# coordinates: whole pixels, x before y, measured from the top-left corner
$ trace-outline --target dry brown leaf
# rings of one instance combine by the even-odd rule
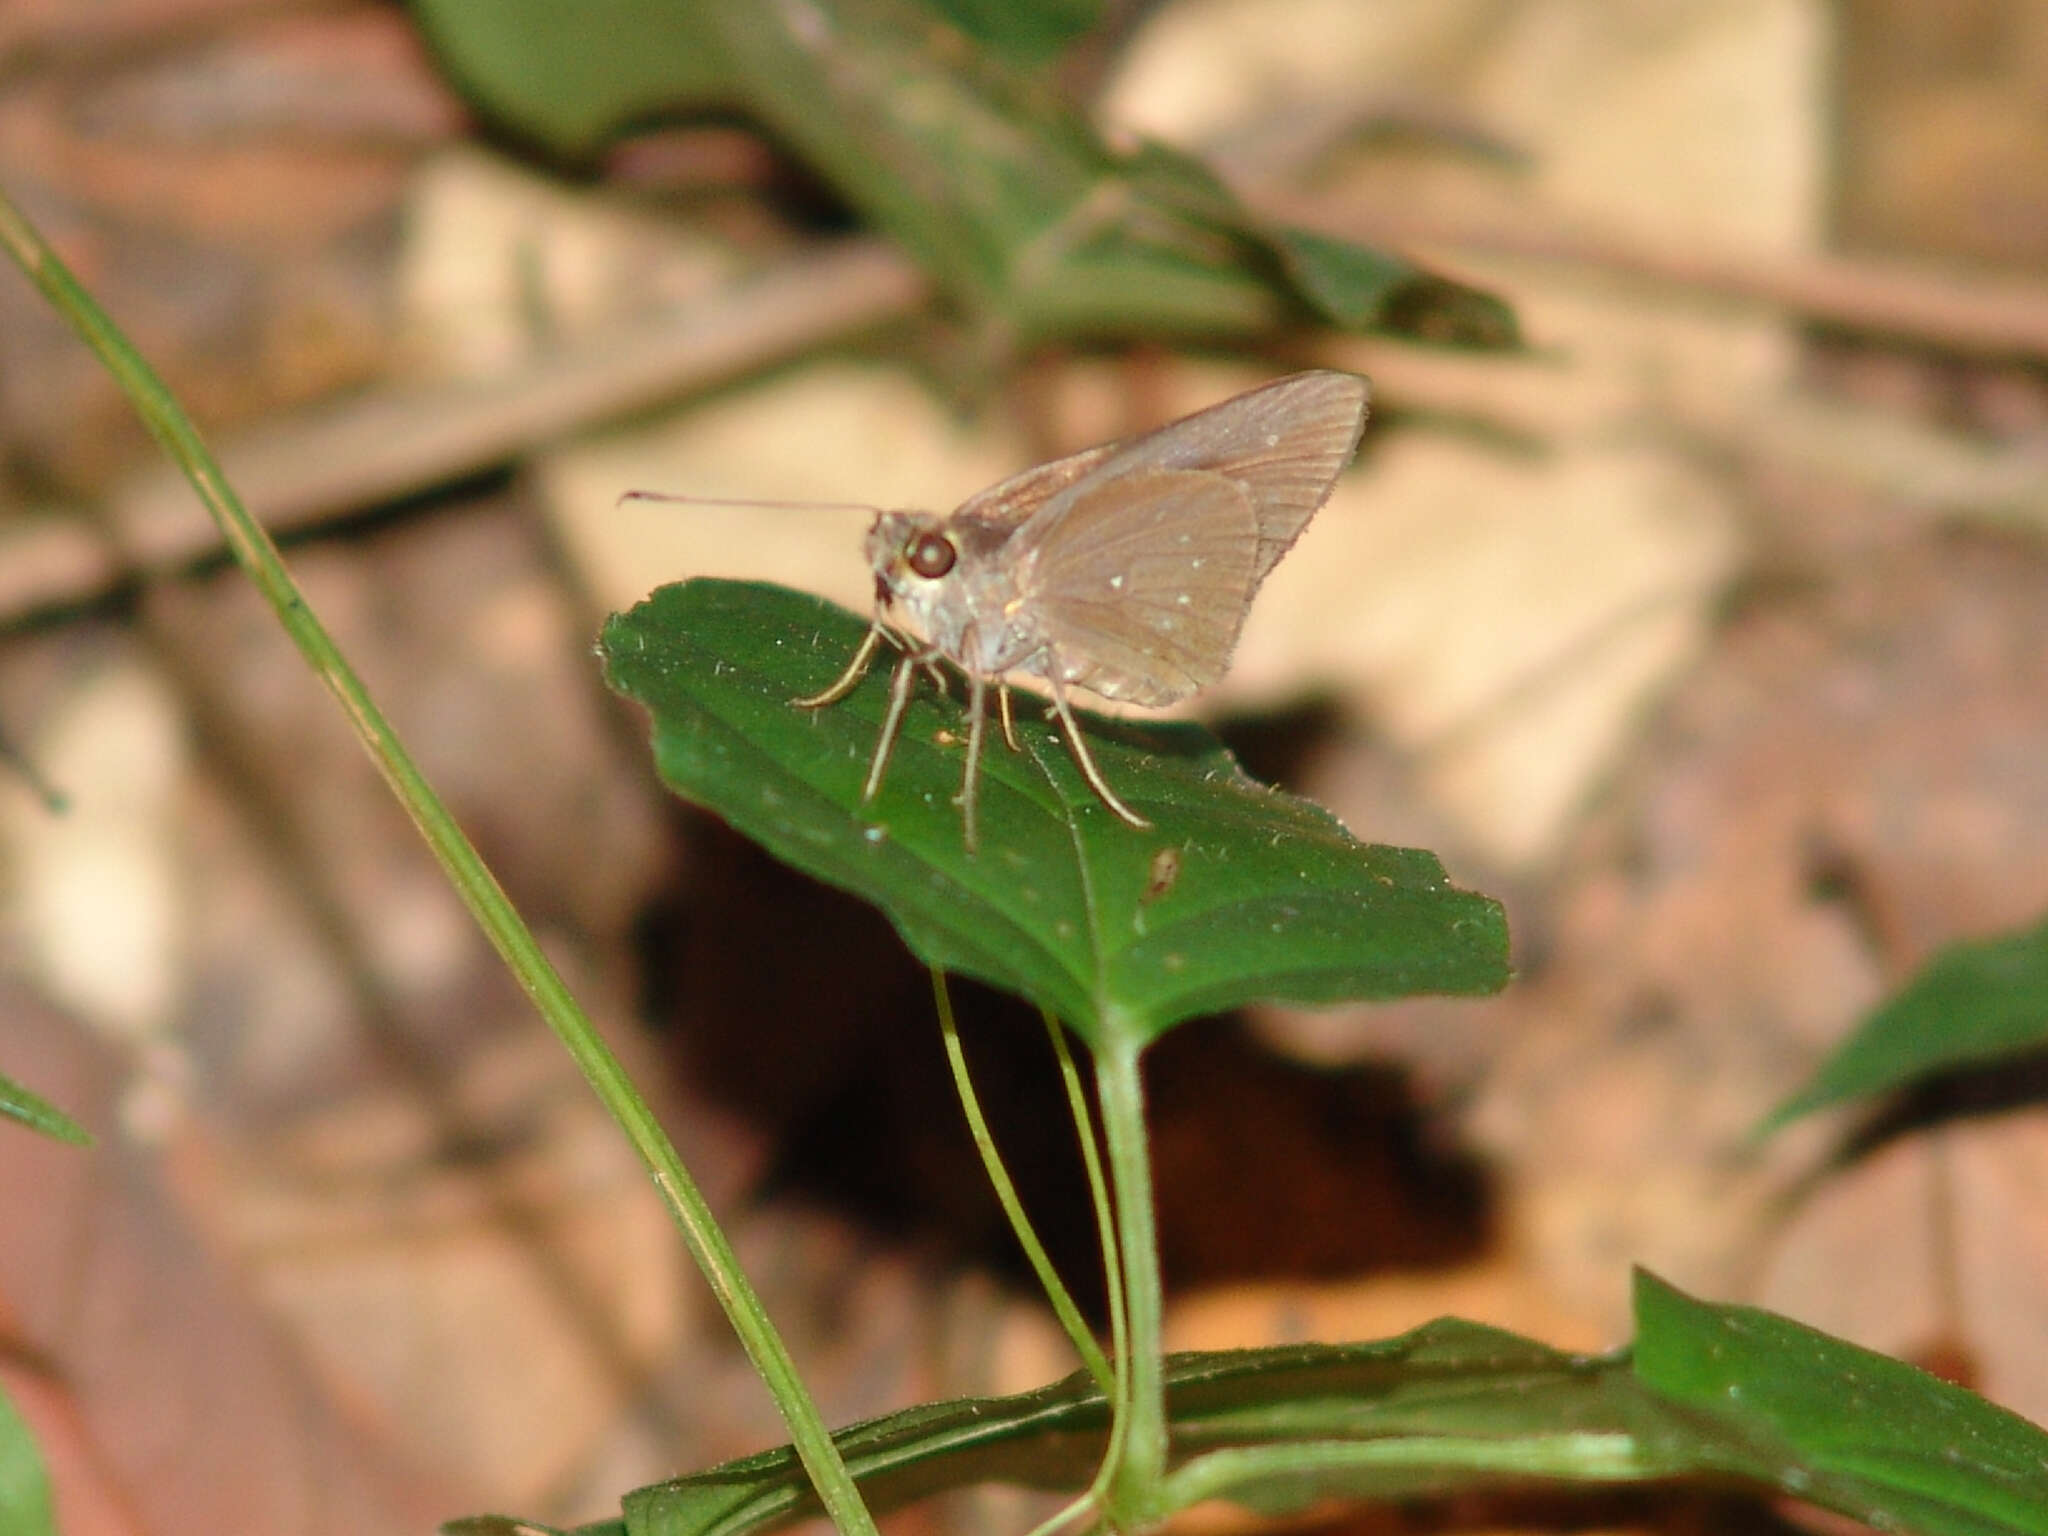
[[[1543,963],[1494,1006],[1500,1055],[1471,1127],[1500,1157],[1538,1264],[1565,1303],[1621,1319],[1630,1261],[1713,1295],[1756,1295],[1768,1268],[1771,1304],[1882,1349],[1913,1350],[1943,1321],[1984,1349],[1984,1391],[2038,1413],[2048,1330],[2037,1269],[2048,1210],[2015,1197],[2034,1178],[2031,1134],[1999,1124],[1960,1131],[1942,1177],[1960,1219],[1945,1233],[1927,1217],[1925,1160],[1952,1138],[1910,1144],[1794,1200],[1842,1124],[1804,1122],[1756,1152],[1744,1146],[1749,1131],[1885,991],[1945,943],[2033,922],[2048,905],[2048,869],[2036,855],[2048,817],[2048,562],[2032,547],[1982,539],[1914,542],[1837,571],[1831,587],[1763,607],[1734,624],[1716,655],[1676,697],[1622,799],[1562,891]],[[1967,1278],[1962,1316],[1943,1320],[1931,1280],[1944,1265]]]
[[[430,377],[488,380],[556,349],[712,291],[738,274],[733,254],[685,225],[561,183],[465,144],[448,150],[420,168],[406,195],[405,231],[395,275],[400,324],[398,352],[406,370]]]
[[[426,1462],[317,1392],[296,1351],[245,1289],[234,1264],[187,1224],[164,1173],[205,1152],[190,1120],[157,1148],[140,1148],[122,1134],[116,1109],[127,1067],[116,1052],[15,988],[0,996],[0,1038],[36,1065],[35,1082],[102,1138],[90,1151],[59,1144],[10,1126],[0,1168],[0,1214],[10,1238],[0,1246],[0,1296],[28,1343],[67,1389],[106,1490],[151,1533],[423,1529],[448,1512],[454,1485],[419,1475]]]

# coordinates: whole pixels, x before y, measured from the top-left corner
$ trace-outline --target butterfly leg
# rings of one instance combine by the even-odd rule
[[[999,717],[1005,742],[1011,752],[1021,752],[1021,745],[1016,735],[1013,720],[1010,688],[1006,683],[998,682]]]
[[[877,612],[868,632],[844,672],[822,692],[790,700],[794,707],[809,709],[821,708],[837,702],[849,695],[858,684],[872,662],[875,653],[884,638],[894,638],[887,629],[881,616]]]
[[[888,707],[859,802],[864,805],[872,801],[878,791],[910,698],[920,657],[913,653],[906,653],[898,662],[892,678]]]
[[[965,771],[960,799],[963,813],[964,845],[969,854],[976,851],[978,836],[976,812],[979,768],[986,723],[986,679],[981,673],[970,673],[969,678],[970,701],[968,740]]]
[[[1141,830],[1149,829],[1152,824],[1123,803],[1110,788],[1092,758],[1054,666],[1047,671],[1053,704],[1074,757],[1087,783],[1108,809],[1131,827]]]

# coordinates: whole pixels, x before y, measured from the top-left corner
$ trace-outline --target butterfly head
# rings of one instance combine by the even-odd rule
[[[877,603],[886,608],[900,601],[917,613],[926,610],[959,559],[959,549],[940,515],[911,511],[885,511],[878,515],[868,533],[865,552],[875,577]]]

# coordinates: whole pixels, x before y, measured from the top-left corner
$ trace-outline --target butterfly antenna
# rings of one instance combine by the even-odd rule
[[[831,511],[857,511],[879,515],[884,509],[863,503],[828,501],[766,499],[713,496],[700,496],[635,489],[622,493],[615,504],[621,506],[630,501],[644,501],[680,505],[754,508],[776,510]]]

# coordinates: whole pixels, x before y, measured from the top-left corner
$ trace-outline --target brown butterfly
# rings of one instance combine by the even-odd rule
[[[919,670],[950,661],[969,681],[969,723],[962,805],[966,847],[977,846],[976,789],[991,681],[996,686],[1003,737],[1017,750],[1008,688],[1015,675],[1041,678],[1083,777],[1108,809],[1136,829],[1151,825],[1113,792],[1093,760],[1066,696],[1071,685],[1107,698],[1156,708],[1180,701],[1222,677],[1256,590],[1324,502],[1357,447],[1367,411],[1368,383],[1348,372],[1312,371],[1285,377],[1133,439],[1095,447],[1023,472],[969,499],[949,515],[909,511],[879,512],[864,543],[876,583],[873,625],[843,674],[824,691],[792,702],[805,709],[830,705],[853,691],[885,639],[900,650],[884,724],[861,796],[864,804],[877,793]]]

